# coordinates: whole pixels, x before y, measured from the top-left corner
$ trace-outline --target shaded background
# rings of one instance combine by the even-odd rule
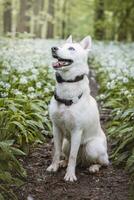
[[[0,0],[0,36],[17,37],[25,37],[48,38],[65,38],[71,33],[76,37],[81,37],[90,34],[94,39],[105,40],[132,41],[134,40],[134,0],[70,0]]]

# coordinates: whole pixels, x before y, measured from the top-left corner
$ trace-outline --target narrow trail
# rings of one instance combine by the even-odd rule
[[[32,150],[30,154],[24,161],[23,165],[27,170],[28,174],[28,178],[26,184],[18,190],[16,192],[19,197],[19,200],[27,200],[27,198],[30,194],[34,200],[129,200],[129,177],[127,173],[123,170],[115,167],[111,164],[108,168],[102,168],[99,173],[93,175],[88,173],[88,169],[84,168],[77,167],[76,173],[77,175],[78,181],[74,183],[68,183],[63,180],[65,173],[65,169],[61,169],[55,174],[48,174],[46,171],[47,166],[51,163],[53,145],[50,139],[44,145],[40,145],[36,148]],[[97,95],[97,84],[93,76],[90,76],[90,86],[92,95],[95,96]],[[102,125],[103,126],[106,117],[102,113],[101,117]]]

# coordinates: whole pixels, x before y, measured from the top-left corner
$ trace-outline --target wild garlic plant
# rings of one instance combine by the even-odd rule
[[[115,162],[115,163],[124,165],[128,170],[134,174],[134,150],[133,146],[134,142],[134,125],[133,127],[134,119],[134,43],[127,44],[121,43],[109,42],[111,43],[97,42],[94,46],[91,58],[92,65],[96,71],[98,81],[100,85],[100,94],[99,98],[100,98],[103,105],[103,109],[110,108],[111,112],[109,115],[108,132],[109,136],[115,138],[113,147],[113,151],[111,156]]]
[[[54,89],[54,76],[50,65],[51,59],[51,55],[50,53],[51,45],[55,42],[43,40],[11,40],[5,39],[0,42],[0,156],[0,178],[0,182],[2,183],[0,186],[0,199],[17,199],[17,198],[9,186],[19,186],[23,183],[22,181],[26,177],[26,173],[18,159],[21,156],[28,154],[29,150],[29,145],[43,142],[46,136],[51,134],[51,125],[48,116],[48,104]]]

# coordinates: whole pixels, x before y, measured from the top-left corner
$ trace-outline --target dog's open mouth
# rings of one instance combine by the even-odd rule
[[[61,58],[55,54],[53,54],[51,55],[59,61],[54,62],[52,65],[55,69],[57,68],[61,68],[62,67],[71,65],[73,62],[73,60],[69,59],[65,59]]]

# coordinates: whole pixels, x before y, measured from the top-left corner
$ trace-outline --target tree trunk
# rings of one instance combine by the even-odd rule
[[[3,22],[4,22],[3,26],[4,24],[4,33],[11,32],[12,20],[12,15],[11,2],[5,2],[4,5]]]
[[[4,5],[2,3],[0,6],[0,35],[3,35],[4,30],[3,21],[4,7]]]
[[[54,0],[49,0],[48,11],[48,15],[49,13],[52,18],[50,22],[50,19],[47,23],[47,38],[53,38],[54,36],[54,26],[53,22],[54,16],[54,2],[55,4]]]
[[[125,23],[123,23],[125,24],[121,26],[118,31],[118,41],[126,41],[127,37],[127,27]]]
[[[33,6],[34,20],[34,33],[36,37],[41,37],[41,26],[42,26],[40,22],[40,12],[43,10],[44,6],[44,0],[34,0]]]
[[[12,0],[12,31],[11,29],[12,33],[12,37],[13,39],[16,35],[17,21],[18,14],[19,2],[18,0]]]
[[[95,3],[95,19],[94,32],[95,38],[100,40],[105,38],[105,31],[104,22],[105,18],[104,7],[104,0],[96,0]]]
[[[71,33],[72,28],[71,21],[72,21],[71,12],[72,12],[71,9],[73,5],[73,2],[71,0],[67,0],[66,13],[66,19],[67,17],[66,22],[66,24],[65,31],[66,29],[65,33],[66,31],[65,37],[68,37]]]
[[[29,18],[26,14],[28,9],[28,1],[26,0],[20,0],[20,10],[18,18],[17,28],[17,32],[21,32],[21,33],[25,32],[29,32],[29,25],[28,24]]]
[[[130,16],[131,10],[132,8],[133,10],[134,2],[132,2],[132,4],[126,8],[126,10],[122,12],[121,17],[120,15],[121,22],[120,20],[120,24],[118,28],[118,41],[123,41],[127,40],[128,30],[129,25],[128,20]]]
[[[61,14],[62,8],[61,10],[62,4],[63,2],[59,1],[61,0],[55,0],[55,11],[54,16],[55,20],[54,29],[54,36],[56,36],[57,38],[57,36],[61,38],[61,26],[62,16],[62,12]]]
[[[67,0],[65,0],[63,5],[62,12],[63,16],[62,21],[62,38],[65,38],[66,36],[66,17],[65,19],[67,8]]]
[[[131,33],[131,40],[134,41],[134,30],[132,30]]]

